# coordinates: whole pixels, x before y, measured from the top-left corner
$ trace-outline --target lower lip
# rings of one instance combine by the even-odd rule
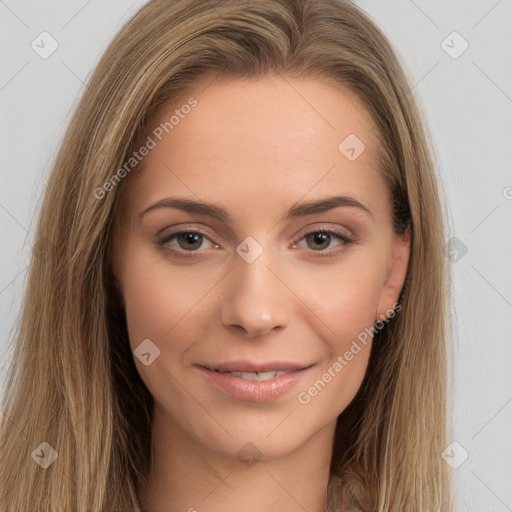
[[[266,402],[276,400],[285,394],[298,384],[298,383],[312,367],[290,372],[286,372],[271,379],[265,381],[247,380],[232,374],[218,372],[198,366],[199,371],[224,392],[233,397],[242,400],[256,402]]]

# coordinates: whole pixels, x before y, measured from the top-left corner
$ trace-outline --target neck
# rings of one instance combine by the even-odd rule
[[[167,512],[176,511],[199,512],[237,512],[242,510],[246,512],[281,512],[285,510],[289,512],[325,512],[335,423],[329,424],[292,452],[277,458],[266,458],[249,445],[245,447],[250,459],[251,452],[258,453],[252,461],[214,452],[189,435],[173,420],[163,413],[155,406],[152,436],[151,466],[147,486],[139,491],[143,512]]]

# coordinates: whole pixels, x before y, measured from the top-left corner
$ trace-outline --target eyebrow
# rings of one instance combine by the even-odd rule
[[[293,205],[285,212],[284,219],[286,220],[314,214],[322,213],[338,207],[344,207],[357,208],[368,214],[374,219],[373,214],[369,208],[351,196],[338,195],[318,199]],[[180,197],[165,198],[150,206],[140,213],[139,218],[150,211],[161,208],[175,208],[187,212],[205,215],[216,219],[224,223],[229,224],[233,224],[233,219],[227,210],[212,203],[202,202]]]

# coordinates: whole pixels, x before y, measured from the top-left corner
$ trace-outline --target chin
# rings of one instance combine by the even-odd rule
[[[236,459],[249,465],[246,460],[271,460],[286,457],[305,444],[318,433],[324,429],[326,425],[308,424],[303,417],[299,418],[300,409],[279,410],[265,418],[264,412],[255,410],[253,414],[244,413],[237,418],[223,415],[222,427],[212,420],[207,424],[199,425],[195,423],[193,432],[189,432],[198,442],[209,450],[228,459]],[[335,426],[335,419],[329,425]],[[293,419],[296,414],[297,418]]]

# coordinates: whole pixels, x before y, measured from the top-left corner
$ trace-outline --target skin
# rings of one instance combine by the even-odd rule
[[[410,235],[397,236],[392,230],[390,195],[377,169],[377,153],[369,117],[353,92],[317,78],[287,78],[272,75],[261,79],[198,82],[188,94],[161,113],[154,126],[165,120],[193,94],[199,103],[145,157],[139,170],[131,177],[124,201],[128,212],[116,245],[117,277],[125,306],[131,349],[148,338],[161,352],[148,367],[134,357],[140,376],[155,399],[151,472],[148,486],[140,490],[145,512],[168,511],[249,512],[324,511],[335,420],[355,396],[364,378],[371,347],[371,339],[307,405],[299,403],[296,395],[312,386],[350,347],[359,334],[390,314],[403,286],[409,255]],[[235,358],[258,362],[276,359],[315,365],[295,388],[271,402],[255,402],[237,399],[216,389],[194,364],[231,361]],[[211,202],[226,209],[233,218],[233,224],[173,208],[156,208],[139,217],[150,206],[171,195]],[[349,206],[285,220],[283,212],[297,203],[334,195],[352,196],[372,212]],[[367,147],[355,161],[349,161],[337,147],[350,134],[356,134]],[[249,264],[235,250],[250,235],[264,250],[256,260]],[[189,229],[200,230],[206,235],[193,240],[174,237],[160,246],[154,243],[160,230],[170,235]],[[353,238],[350,244],[332,236],[322,243],[313,237],[323,227]],[[253,464],[244,463],[238,453],[245,445],[255,460]],[[195,255],[187,259],[176,255],[188,253]]]

